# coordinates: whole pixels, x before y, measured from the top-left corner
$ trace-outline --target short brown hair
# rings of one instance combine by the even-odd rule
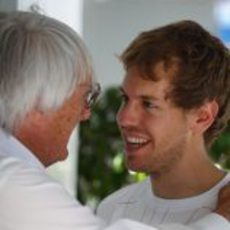
[[[206,132],[204,136],[205,140],[208,145],[221,133],[226,126],[230,116],[230,56],[229,51],[218,38],[212,35],[196,22],[186,20],[164,26],[156,29],[141,33],[128,47],[121,56],[122,61],[126,70],[131,66],[135,65],[139,67],[145,77],[151,80],[157,80],[152,71],[156,63],[163,62],[165,69],[169,68],[173,65],[177,67],[171,82],[173,88],[170,92],[171,100],[176,106],[188,110],[201,106],[204,102],[216,100],[219,106],[219,111],[214,123]]]

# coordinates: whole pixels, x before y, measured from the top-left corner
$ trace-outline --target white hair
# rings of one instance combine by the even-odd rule
[[[90,58],[86,48],[80,37],[68,26],[56,20],[37,13],[23,12],[19,12],[0,13],[0,126],[5,129],[11,131],[16,124],[25,117],[28,112],[35,107],[44,111],[55,109],[62,105],[67,98],[72,94],[76,87],[76,85],[93,76],[93,70]]]

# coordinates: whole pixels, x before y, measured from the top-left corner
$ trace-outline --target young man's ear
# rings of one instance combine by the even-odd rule
[[[214,100],[213,101],[207,102],[205,103],[201,106],[193,111],[193,115],[191,127],[192,131],[198,133],[204,133],[213,123],[218,113],[219,109],[218,103]]]

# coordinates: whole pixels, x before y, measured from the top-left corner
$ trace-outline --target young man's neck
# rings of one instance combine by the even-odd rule
[[[188,159],[183,160],[186,162],[181,162],[176,165],[166,172],[155,174],[149,175],[151,176],[152,186],[153,192],[158,196],[163,198],[172,199],[177,199],[195,196],[202,193],[207,191],[214,186],[224,177],[226,173],[215,166],[209,159],[206,155],[208,153],[202,153],[192,157],[192,160]]]

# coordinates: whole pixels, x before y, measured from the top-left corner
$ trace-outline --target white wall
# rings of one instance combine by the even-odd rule
[[[31,5],[32,4],[36,4],[40,6],[46,15],[53,17],[63,22],[64,22],[70,26],[81,34],[82,30],[82,0],[30,0],[18,0],[18,5],[17,9],[22,10],[28,10]]]
[[[5,11],[9,11],[16,10],[17,4],[17,0],[6,0],[8,1],[4,0],[0,0],[0,10]]]
[[[104,87],[114,84],[120,84],[123,77],[123,71],[121,66],[115,55],[120,53],[137,34],[144,30],[148,30],[168,23],[182,19],[191,19],[200,23],[209,30],[214,32],[215,30],[214,17],[213,19],[214,4],[215,0],[84,0],[83,36],[92,54],[100,81]]]

